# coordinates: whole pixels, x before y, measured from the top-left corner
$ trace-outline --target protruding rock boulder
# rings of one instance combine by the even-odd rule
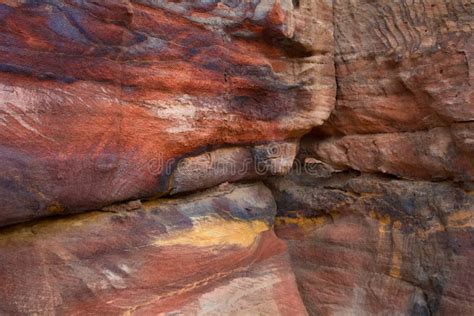
[[[249,147],[235,147],[219,149],[181,160],[170,178],[170,185],[172,194],[191,191],[211,187],[223,182],[233,182],[243,180],[255,179],[260,177],[286,174],[291,170],[297,151],[298,146],[297,142],[275,142],[273,143]]]
[[[168,176],[166,166],[203,149],[254,144],[295,139],[326,120],[335,104],[335,85],[332,38],[332,4],[302,1],[296,8],[292,1],[128,1],[27,1],[0,1],[0,165],[0,226],[45,216],[85,211],[123,201],[162,195],[168,192]]]

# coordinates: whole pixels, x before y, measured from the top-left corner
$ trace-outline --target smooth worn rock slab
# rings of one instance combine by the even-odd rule
[[[174,194],[182,192],[194,191],[199,189],[211,187],[223,182],[233,182],[243,180],[254,179],[259,177],[275,175],[282,175],[287,173],[291,170],[297,151],[298,144],[295,142],[281,142],[249,147],[232,147],[219,149],[195,156],[184,158],[178,165],[171,176],[169,181],[169,185],[172,189],[171,193]]]
[[[3,230],[0,235],[0,314],[130,315],[156,315],[160,313],[172,313],[218,315],[235,313],[289,315],[305,315],[306,311],[299,296],[284,242],[275,237],[272,228],[275,211],[275,203],[269,190],[261,184],[244,185],[224,185],[216,189],[183,198],[145,202],[136,210],[117,209],[106,212],[93,212],[61,218],[44,220],[34,224],[22,224]]]
[[[368,315],[388,314],[393,315],[470,315],[474,313],[474,288],[472,284],[474,257],[472,241],[474,237],[474,183],[455,184],[451,182],[431,182],[396,180],[385,177],[340,173],[331,177],[322,178],[308,175],[272,179],[269,183],[277,202],[279,215],[275,228],[277,235],[288,241],[292,263],[299,289],[309,313],[313,315],[357,314]]]
[[[164,1],[92,1],[58,0],[36,1],[0,0],[0,165],[0,225],[12,224],[45,216],[84,211],[123,201],[168,194],[168,177],[182,158],[223,147],[256,144],[297,138],[329,117],[335,102],[335,85],[332,34],[332,5],[324,2],[301,1],[297,8],[289,1]]]

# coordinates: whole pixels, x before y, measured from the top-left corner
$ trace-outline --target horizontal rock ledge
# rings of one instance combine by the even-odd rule
[[[301,146],[302,158],[313,157],[339,169],[353,169],[363,172],[380,172],[406,179],[421,180],[430,180],[437,181],[450,179],[458,181],[474,181],[474,149],[473,145],[474,139],[474,123],[458,123],[448,127],[440,127],[423,131],[399,133],[389,133],[358,135],[351,135],[339,137],[333,137],[321,140],[310,136],[305,139]]]

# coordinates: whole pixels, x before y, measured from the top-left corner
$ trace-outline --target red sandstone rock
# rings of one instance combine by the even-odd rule
[[[434,0],[415,2],[383,0],[376,1],[362,0],[350,1],[336,0],[334,7],[335,39],[336,51],[335,56],[338,91],[336,108],[324,129],[325,133],[359,134],[422,130],[459,122],[474,120],[474,96],[472,88],[472,67],[474,52],[471,38],[472,32],[472,2],[464,0]]]
[[[473,235],[474,117],[472,86],[472,5],[467,1],[272,0],[252,1],[54,0],[40,1],[0,0],[0,226],[56,215],[87,211],[83,214],[28,223],[0,229],[0,314],[200,314],[212,315],[237,314],[306,315],[299,291],[310,315],[359,314],[474,315]],[[145,198],[195,191],[229,181],[239,181],[288,172],[297,148],[296,140],[309,130],[297,159],[312,176],[296,173],[268,181],[278,205],[277,234],[290,246],[273,234],[274,200],[263,185],[224,186],[198,195],[145,202]],[[365,174],[382,172],[400,178],[444,182],[410,181]]]
[[[437,183],[396,180],[373,176],[359,176],[343,173],[327,178],[321,178],[304,175],[275,179],[269,182],[277,202],[279,215],[275,228],[278,236],[288,241],[293,267],[301,294],[309,313],[313,315],[362,314],[471,315],[474,311],[474,288],[471,281],[474,276],[470,267],[474,264],[474,254],[472,245],[474,209],[473,184],[455,185],[450,182]]]
[[[305,4],[296,9],[290,1],[231,2],[115,1],[64,1],[28,2],[9,0],[0,2],[0,160],[3,167],[0,173],[0,226],[43,216],[89,210],[121,201],[166,194],[170,189],[165,166],[171,164],[173,168],[180,159],[195,152],[222,146],[257,143],[294,139],[325,120],[334,106],[335,86],[332,41],[332,6],[321,3]],[[315,28],[322,41],[313,37]]]
[[[226,186],[186,198],[144,203],[141,209],[133,211],[95,212],[58,219],[48,220],[3,231],[0,237],[0,275],[2,282],[0,289],[0,314],[59,314],[78,315],[91,314],[110,315],[122,314],[147,315],[171,312],[189,314],[202,313],[216,315],[237,313],[260,314],[302,315],[306,313],[300,299],[289,263],[285,243],[276,238],[271,228],[276,207],[269,190],[259,183],[252,185]]]
[[[381,172],[409,179],[420,179],[433,180],[452,179],[464,181],[474,181],[474,151],[472,147],[474,139],[472,134],[474,130],[474,123],[465,123],[463,124],[455,124],[450,128],[436,128],[426,131],[399,133],[391,133],[364,135],[351,135],[338,138],[330,138],[320,141],[309,137],[303,145],[304,155],[315,157],[331,165],[341,168],[350,168],[364,172]]]
[[[287,240],[299,289],[309,313],[313,315],[474,315],[474,308],[471,266],[474,262],[473,231],[474,201],[472,197],[474,175],[473,126],[474,116],[472,81],[473,48],[472,43],[472,2],[461,0],[397,1],[335,0],[334,7],[335,62],[337,85],[336,106],[327,122],[304,138],[298,155],[299,169],[295,169],[290,176],[269,181],[278,205],[277,235]],[[312,176],[301,174],[301,170],[309,172]]]

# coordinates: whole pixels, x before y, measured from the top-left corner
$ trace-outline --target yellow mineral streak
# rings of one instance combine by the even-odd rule
[[[474,226],[474,214],[473,210],[466,210],[464,211],[459,211],[448,216],[448,226],[451,228],[470,228]]]
[[[321,216],[319,217],[313,217],[309,218],[299,217],[277,217],[275,223],[276,226],[293,224],[298,226],[301,228],[311,228],[315,226],[319,226],[324,224],[327,222],[327,218],[325,216]]]
[[[403,263],[402,251],[403,237],[399,230],[402,225],[400,221],[396,221],[393,223],[392,238],[392,248],[391,267],[389,275],[395,278],[399,278],[401,275],[401,271]]]
[[[451,214],[446,217],[447,223],[443,225],[441,224],[437,224],[434,226],[432,226],[428,229],[417,229],[417,235],[419,238],[426,239],[430,237],[430,235],[446,231],[446,229],[463,229],[470,228],[474,227],[474,214],[473,210],[461,210]]]
[[[381,217],[378,213],[374,211],[370,211],[369,216],[372,220],[376,221],[378,225],[377,251],[376,253],[375,264],[382,264],[385,260],[385,255],[389,250],[390,245],[389,236],[390,227],[388,224],[386,217]]]
[[[378,222],[378,231],[377,254],[377,261],[384,259],[384,255],[387,251],[391,251],[391,258],[389,275],[395,278],[400,278],[402,265],[403,264],[401,246],[403,240],[399,232],[402,226],[401,221],[396,221],[392,222],[391,218],[386,214],[380,214],[372,210],[369,214],[370,217]]]
[[[385,214],[380,214],[374,211],[370,211],[369,213],[369,217],[373,219],[378,221],[380,225],[379,230],[382,233],[386,232],[389,224],[391,223],[391,219],[389,215]]]
[[[302,217],[277,217],[275,221],[275,226],[295,225],[299,231],[305,234],[310,234],[312,233],[326,224],[333,221],[330,215],[322,216],[308,218]]]
[[[180,245],[185,246],[204,247],[227,246],[231,246],[250,247],[255,241],[260,233],[269,229],[268,224],[260,220],[249,221],[249,222],[237,220],[225,220],[221,218],[209,217],[199,221],[194,222],[193,227],[188,230],[182,230],[170,233],[165,236],[155,239],[153,244],[157,246],[175,246]]]
[[[396,278],[400,278],[401,274],[401,263],[402,265],[401,255],[399,252],[395,251],[394,251],[392,256],[392,260],[391,264],[392,264],[389,274],[392,277]]]

